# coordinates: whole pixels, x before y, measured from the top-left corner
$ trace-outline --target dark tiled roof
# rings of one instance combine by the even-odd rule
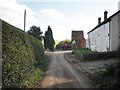
[[[105,24],[111,20],[111,18],[120,12],[120,10],[108,18],[104,21],[102,22],[94,28],[87,33],[87,34],[93,31],[104,24]]]

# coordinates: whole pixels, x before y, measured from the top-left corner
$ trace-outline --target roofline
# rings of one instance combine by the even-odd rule
[[[106,23],[111,21],[111,18],[120,12],[120,10],[117,11],[117,12],[112,15],[104,21],[102,22],[91,30],[86,34],[88,34],[93,31],[97,28],[104,24],[106,24]]]
[[[72,30],[72,32],[81,32],[82,31],[83,33],[83,30]]]

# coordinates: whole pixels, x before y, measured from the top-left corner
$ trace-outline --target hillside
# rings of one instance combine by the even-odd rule
[[[36,86],[38,82],[42,77],[43,72],[46,70],[47,66],[47,59],[45,58],[43,46],[41,42],[42,41],[40,41],[32,36],[31,36],[23,31],[9,24],[4,21],[2,21],[2,29],[3,27],[2,36],[2,47],[3,69],[2,77],[3,79],[3,88],[6,87],[34,87]]]

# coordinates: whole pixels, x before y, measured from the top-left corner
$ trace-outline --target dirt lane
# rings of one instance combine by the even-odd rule
[[[80,71],[67,62],[68,61],[64,59],[64,53],[66,52],[62,51],[59,51],[61,52],[49,52],[45,53],[50,57],[50,63],[45,77],[39,86],[41,88],[91,88],[93,87],[93,83],[89,80],[87,76],[85,75]]]

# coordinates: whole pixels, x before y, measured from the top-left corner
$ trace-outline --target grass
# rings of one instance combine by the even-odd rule
[[[92,79],[92,80],[96,82],[98,88],[120,88],[120,84],[118,74],[119,76],[120,70],[120,63],[116,63],[106,66],[106,71],[99,71],[93,74]]]
[[[80,60],[80,61],[84,59],[83,56],[83,54],[85,54],[93,52],[94,51],[92,51],[88,49],[79,48],[75,48],[74,50],[73,48],[73,53],[75,54],[75,58]]]
[[[77,48],[73,50],[74,52],[78,53],[82,53],[83,54],[92,52],[94,52],[88,49]]]

